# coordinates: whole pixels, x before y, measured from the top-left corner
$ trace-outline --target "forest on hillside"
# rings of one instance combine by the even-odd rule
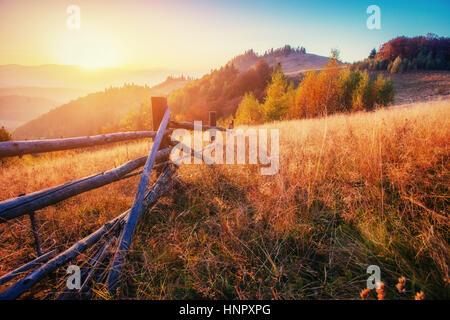
[[[289,45],[285,45],[284,47],[274,49],[274,48],[267,50],[261,55],[257,54],[253,49],[248,50],[243,54],[235,57],[227,64],[235,66],[238,70],[245,71],[254,66],[257,61],[262,59],[266,61],[273,60],[278,60],[283,57],[286,57],[292,54],[306,54],[306,49],[302,46],[295,48]]]
[[[362,61],[355,63],[352,67],[356,69],[373,70],[386,70],[392,73],[401,73],[409,71],[422,70],[450,70],[450,38],[444,37],[440,37],[434,34],[429,34],[426,36],[419,36],[411,38],[405,37],[398,37],[387,42],[382,45],[379,50],[373,49],[370,53],[368,58]]]
[[[101,129],[118,121],[128,113],[132,107],[138,105],[145,99],[149,97],[150,92],[150,88],[127,84],[119,88],[108,88],[103,91],[90,94],[85,97],[74,100],[51,111],[33,120],[18,128],[14,132],[15,138],[19,139],[42,138],[40,137],[53,138],[68,137],[98,134]]]
[[[228,64],[220,69],[215,70],[196,81],[190,83],[183,88],[175,91],[170,94],[168,98],[168,102],[176,119],[189,121],[196,120],[207,120],[208,111],[217,111],[218,118],[226,118],[235,113],[236,109],[244,94],[251,92],[258,100],[263,98],[265,89],[271,77],[272,69],[265,60],[260,60],[255,66],[244,72],[240,73],[237,68],[233,65]]]
[[[275,70],[267,87],[265,96],[262,103],[250,93],[246,94],[238,107],[235,118],[237,124],[256,124],[278,120],[310,118],[329,115],[340,112],[371,111],[378,107],[386,106],[394,101],[394,87],[392,81],[380,75],[376,80],[370,79],[368,72],[353,71],[348,68],[340,68],[338,52],[334,51],[327,65],[320,71],[308,71],[297,87],[284,75],[281,69]]]
[[[320,71],[308,71],[299,84],[291,80],[284,74],[281,66],[270,67],[264,59],[260,59],[256,65],[244,72],[239,72],[233,64],[229,64],[171,93],[168,98],[168,102],[175,119],[179,121],[208,120],[209,111],[216,111],[219,122],[225,125],[234,120],[236,124],[256,124],[278,120],[308,118],[329,115],[339,112],[370,111],[391,104],[394,100],[394,86],[392,81],[380,75],[376,79],[372,79],[366,71],[352,70],[348,68],[342,68],[338,51],[333,51],[327,65]],[[129,113],[121,123],[121,130],[142,130],[151,126],[151,103],[143,103],[139,108]]]

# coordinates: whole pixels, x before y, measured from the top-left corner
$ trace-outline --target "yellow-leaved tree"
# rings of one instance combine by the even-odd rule
[[[353,106],[352,110],[355,111],[369,110],[373,110],[375,101],[376,94],[374,90],[374,85],[366,71],[364,71],[356,89],[353,95]]]
[[[258,100],[255,97],[253,93],[246,93],[238,107],[236,114],[236,118],[235,123],[236,125],[245,124],[258,124],[263,122],[263,113],[262,107]]]
[[[11,135],[6,129],[3,125],[0,129],[0,142],[8,141],[12,140],[12,136]]]
[[[267,121],[281,120],[287,115],[288,107],[288,98],[286,93],[288,86],[288,82],[286,77],[282,71],[279,67],[272,75],[271,81],[267,88],[267,94],[263,105],[264,113],[264,120]]]

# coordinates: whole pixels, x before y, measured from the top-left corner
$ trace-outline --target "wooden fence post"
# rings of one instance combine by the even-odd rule
[[[216,124],[216,111],[209,111],[209,126],[214,126],[215,128]]]
[[[209,126],[215,127],[216,125],[216,111],[209,111]],[[215,139],[215,137],[213,136],[211,136],[210,140],[212,143]]]
[[[151,97],[152,111],[152,122],[153,128],[152,130],[156,132],[158,129],[162,120],[166,110],[168,107],[167,102],[167,98],[165,97]],[[169,146],[170,138],[166,136],[164,136],[161,143],[160,148],[161,149],[167,148]]]
[[[32,231],[34,237],[36,249],[38,256],[42,256],[43,254],[42,250],[41,250],[39,238],[36,221],[35,216],[35,212],[33,211],[29,213],[30,220]]]
[[[153,131],[157,131],[164,115],[165,111],[167,107],[167,99],[164,97],[151,97],[152,111]]]

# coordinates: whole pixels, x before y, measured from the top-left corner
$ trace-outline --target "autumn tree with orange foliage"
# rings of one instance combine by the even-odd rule
[[[254,124],[279,120],[309,118],[329,115],[340,112],[372,111],[378,106],[386,106],[394,101],[394,87],[392,81],[381,76],[374,80],[370,79],[368,73],[357,70],[353,71],[341,65],[338,51],[333,51],[328,63],[320,72],[316,71],[308,71],[296,89],[282,72],[281,67],[275,70],[267,87],[264,103],[260,104],[256,98],[248,95],[241,103],[236,113],[237,124]]]
[[[302,118],[307,118],[327,115],[339,112],[372,110],[377,106],[385,106],[392,102],[394,98],[394,87],[391,81],[380,76],[376,81],[371,80],[367,72],[352,71],[348,68],[342,68],[339,62],[339,55],[337,51],[333,51],[330,60],[321,72],[313,71],[307,73],[297,88],[296,93],[295,102],[288,107],[289,113],[287,117],[291,119]]]
[[[200,79],[189,84],[182,88],[171,93],[168,98],[169,105],[172,111],[176,116],[177,120],[189,121],[198,120],[202,120],[206,121],[208,118],[208,111],[213,110],[217,111],[218,118],[226,118],[235,113],[245,94],[250,93],[261,102],[265,93],[266,86],[270,82],[272,71],[266,61],[262,59],[254,66],[248,70],[241,73],[235,68],[233,64],[229,64],[217,70],[214,70]]]

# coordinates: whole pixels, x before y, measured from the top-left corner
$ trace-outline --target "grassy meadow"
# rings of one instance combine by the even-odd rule
[[[351,114],[338,114],[324,118],[276,122],[258,126],[280,129],[280,172],[273,176],[261,176],[257,165],[182,165],[174,187],[141,222],[136,234],[118,297],[145,299],[359,299],[369,276],[366,272],[367,265],[379,265],[387,299],[413,299],[416,292],[423,291],[426,299],[449,299],[449,235],[450,103],[448,99]],[[0,165],[0,200],[39,190],[112,168],[148,152],[150,145],[147,140],[83,150],[7,159]],[[67,247],[128,208],[132,204],[139,177],[134,177],[78,196],[37,212],[40,234],[44,249]],[[0,276],[32,259],[35,254],[28,216],[0,225]],[[65,271],[61,270],[60,276],[50,277],[26,295],[42,298],[55,291],[64,281]],[[406,293],[399,293],[395,287],[400,276],[406,277]],[[376,300],[376,292],[371,292],[369,297]]]

